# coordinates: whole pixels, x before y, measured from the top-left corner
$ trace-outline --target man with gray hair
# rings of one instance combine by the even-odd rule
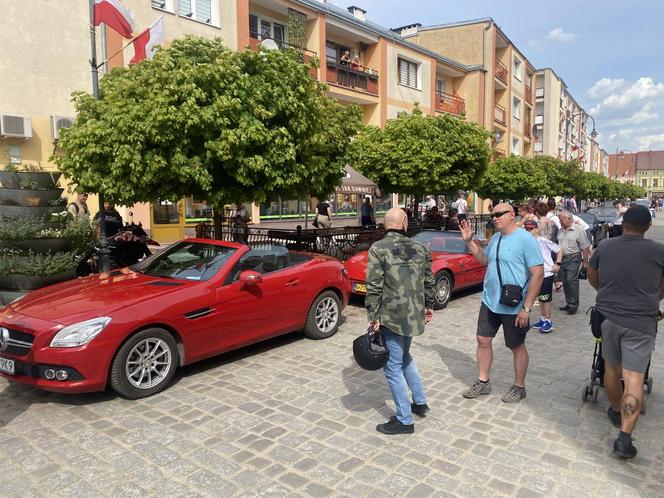
[[[562,211],[559,216],[561,227],[558,233],[558,243],[563,252],[560,268],[558,275],[563,284],[566,302],[567,303],[559,308],[569,314],[575,314],[579,306],[579,272],[581,265],[587,271],[591,244],[584,229],[580,226],[574,223],[573,214],[568,211]]]

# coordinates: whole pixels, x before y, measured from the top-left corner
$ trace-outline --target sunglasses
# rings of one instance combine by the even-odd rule
[[[495,212],[491,214],[492,219],[493,218],[497,218],[501,217],[506,214],[513,211],[498,211],[500,212]]]

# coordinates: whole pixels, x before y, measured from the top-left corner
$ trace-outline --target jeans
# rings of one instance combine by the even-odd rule
[[[569,306],[570,311],[576,311],[579,306],[579,281],[578,276],[582,258],[581,254],[577,254],[575,255],[563,257],[558,275],[563,283],[563,287],[567,305]]]
[[[403,424],[408,425],[413,424],[411,405],[408,393],[408,387],[412,392],[414,404],[426,404],[426,399],[418,371],[414,361],[409,352],[412,337],[397,335],[382,325],[381,329],[386,347],[389,352],[388,360],[384,370],[385,376],[389,386],[395,403],[397,419]]]

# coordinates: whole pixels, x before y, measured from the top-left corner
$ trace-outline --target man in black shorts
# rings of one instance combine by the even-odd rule
[[[529,316],[542,284],[543,278],[543,260],[538,242],[528,232],[516,226],[514,210],[509,204],[501,203],[493,208],[492,218],[498,231],[491,239],[485,250],[473,240],[473,231],[467,220],[461,222],[462,236],[472,254],[481,264],[488,264],[485,279],[476,337],[477,341],[477,363],[478,377],[476,382],[462,394],[467,398],[476,398],[491,392],[489,376],[493,358],[493,349],[492,342],[498,330],[502,326],[506,346],[513,351],[515,376],[513,385],[501,399],[507,403],[515,403],[526,397],[525,380],[529,360],[525,342],[525,337],[530,327]],[[518,299],[514,306],[505,304],[501,300],[502,285],[519,286]]]
[[[603,354],[605,365],[604,383],[610,403],[607,415],[620,432],[613,446],[614,454],[622,458],[632,458],[638,453],[631,439],[643,402],[643,390],[644,378],[654,346],[658,320],[661,316],[658,303],[664,296],[664,245],[643,237],[651,224],[651,218],[648,208],[637,205],[626,210],[623,219],[623,236],[603,240],[595,250],[588,268],[588,281],[597,291],[596,308],[604,318],[601,327]]]

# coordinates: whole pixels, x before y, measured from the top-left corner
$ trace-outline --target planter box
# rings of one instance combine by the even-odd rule
[[[0,184],[6,188],[19,188],[22,182],[26,181],[31,182],[37,182],[40,188],[53,188],[57,183],[61,175],[61,172],[39,172],[35,173],[21,172],[14,172],[0,171]]]
[[[16,241],[11,242],[10,244],[18,248],[26,250],[31,250],[35,253],[42,254],[60,252],[64,252],[68,250],[70,245],[70,240],[63,238],[45,238],[41,239],[36,239]]]
[[[21,291],[27,291],[37,289],[75,278],[75,271],[69,271],[60,274],[44,276],[33,276],[16,274],[12,274],[0,277],[0,289],[6,290]]]
[[[51,214],[60,212],[66,210],[66,206],[43,206],[39,207],[23,206],[12,206],[0,205],[0,217],[9,218],[50,218]]]
[[[0,205],[40,207],[49,206],[49,201],[60,197],[65,190],[60,188],[48,190],[38,190],[14,188],[0,188]],[[66,210],[66,205],[62,205],[62,210]]]

